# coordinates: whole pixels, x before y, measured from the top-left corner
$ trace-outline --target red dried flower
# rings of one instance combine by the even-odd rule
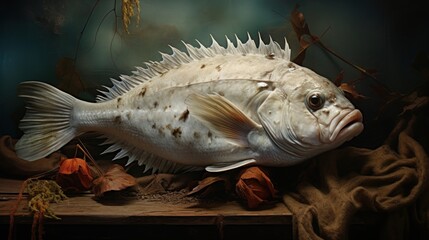
[[[240,197],[246,201],[248,207],[253,209],[258,207],[265,203],[272,201],[275,197],[277,192],[273,184],[270,179],[267,175],[261,168],[257,167],[251,167],[245,169],[239,174],[239,178],[236,184],[236,192]]]
[[[85,191],[90,189],[92,185],[93,178],[89,167],[85,160],[78,158],[71,158],[67,159],[63,159],[60,164],[60,168],[56,177],[56,181],[65,191],[70,190],[81,191]]]

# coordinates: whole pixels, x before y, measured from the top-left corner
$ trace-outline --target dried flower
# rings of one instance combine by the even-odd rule
[[[56,178],[56,182],[66,191],[68,190],[83,191],[89,190],[91,188],[93,179],[90,169],[86,161],[80,158],[70,158],[68,159],[64,159],[61,161],[59,170]]]
[[[270,179],[267,175],[261,168],[257,167],[252,167],[244,169],[239,175],[239,178],[236,184],[236,192],[240,197],[246,201],[248,207],[252,209],[256,208],[260,206],[265,203],[272,201],[275,197],[277,192],[273,184]]]
[[[129,32],[128,28],[131,21],[132,16],[136,16],[136,20],[137,24],[138,25],[140,21],[140,1],[138,0],[122,0],[122,20],[124,29],[126,33],[130,33]],[[136,13],[135,11],[136,9]]]

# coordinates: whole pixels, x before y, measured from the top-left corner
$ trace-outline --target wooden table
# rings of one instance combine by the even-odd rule
[[[44,227],[45,231],[44,239],[163,239],[240,239],[247,236],[266,239],[292,239],[292,214],[283,203],[279,203],[269,209],[253,211],[247,210],[235,201],[220,202],[201,205],[197,202],[178,202],[158,201],[154,199],[133,199],[129,201],[122,201],[112,200],[100,202],[94,199],[92,194],[81,194],[69,198],[60,203],[52,204],[52,209],[61,220],[46,219]],[[5,179],[0,179],[0,211],[1,239],[7,239],[7,231],[9,224],[9,218],[10,210],[16,200],[21,181]],[[17,239],[30,239],[32,216],[28,210],[26,197],[23,199],[15,215],[15,235]]]

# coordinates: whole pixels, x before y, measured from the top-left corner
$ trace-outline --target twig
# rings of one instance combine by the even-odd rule
[[[95,167],[99,176],[105,175],[104,174],[104,172],[96,162],[94,158],[91,155],[83,143],[80,139],[77,140],[81,143],[76,145],[76,147],[82,151],[86,157],[90,158],[89,159]]]
[[[100,1],[101,0],[96,0],[95,3],[92,8],[88,17],[87,18],[85,23],[80,33],[77,43],[77,47],[76,47],[74,56],[73,60],[76,65],[76,63],[80,46],[81,40],[82,38],[89,21],[96,7]]]

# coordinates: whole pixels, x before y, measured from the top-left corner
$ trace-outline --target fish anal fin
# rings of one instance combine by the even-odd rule
[[[240,161],[231,163],[231,164],[214,165],[208,166],[204,169],[209,172],[222,172],[231,170],[236,169],[240,167],[256,163],[256,160],[254,159],[248,159]]]
[[[204,123],[209,128],[220,135],[224,137],[231,142],[237,145],[244,147],[248,145],[247,137],[248,133],[257,128],[261,128],[261,126],[250,118],[233,103],[224,97],[218,94],[208,94],[204,95],[198,94],[191,94],[186,100],[190,114]]]

